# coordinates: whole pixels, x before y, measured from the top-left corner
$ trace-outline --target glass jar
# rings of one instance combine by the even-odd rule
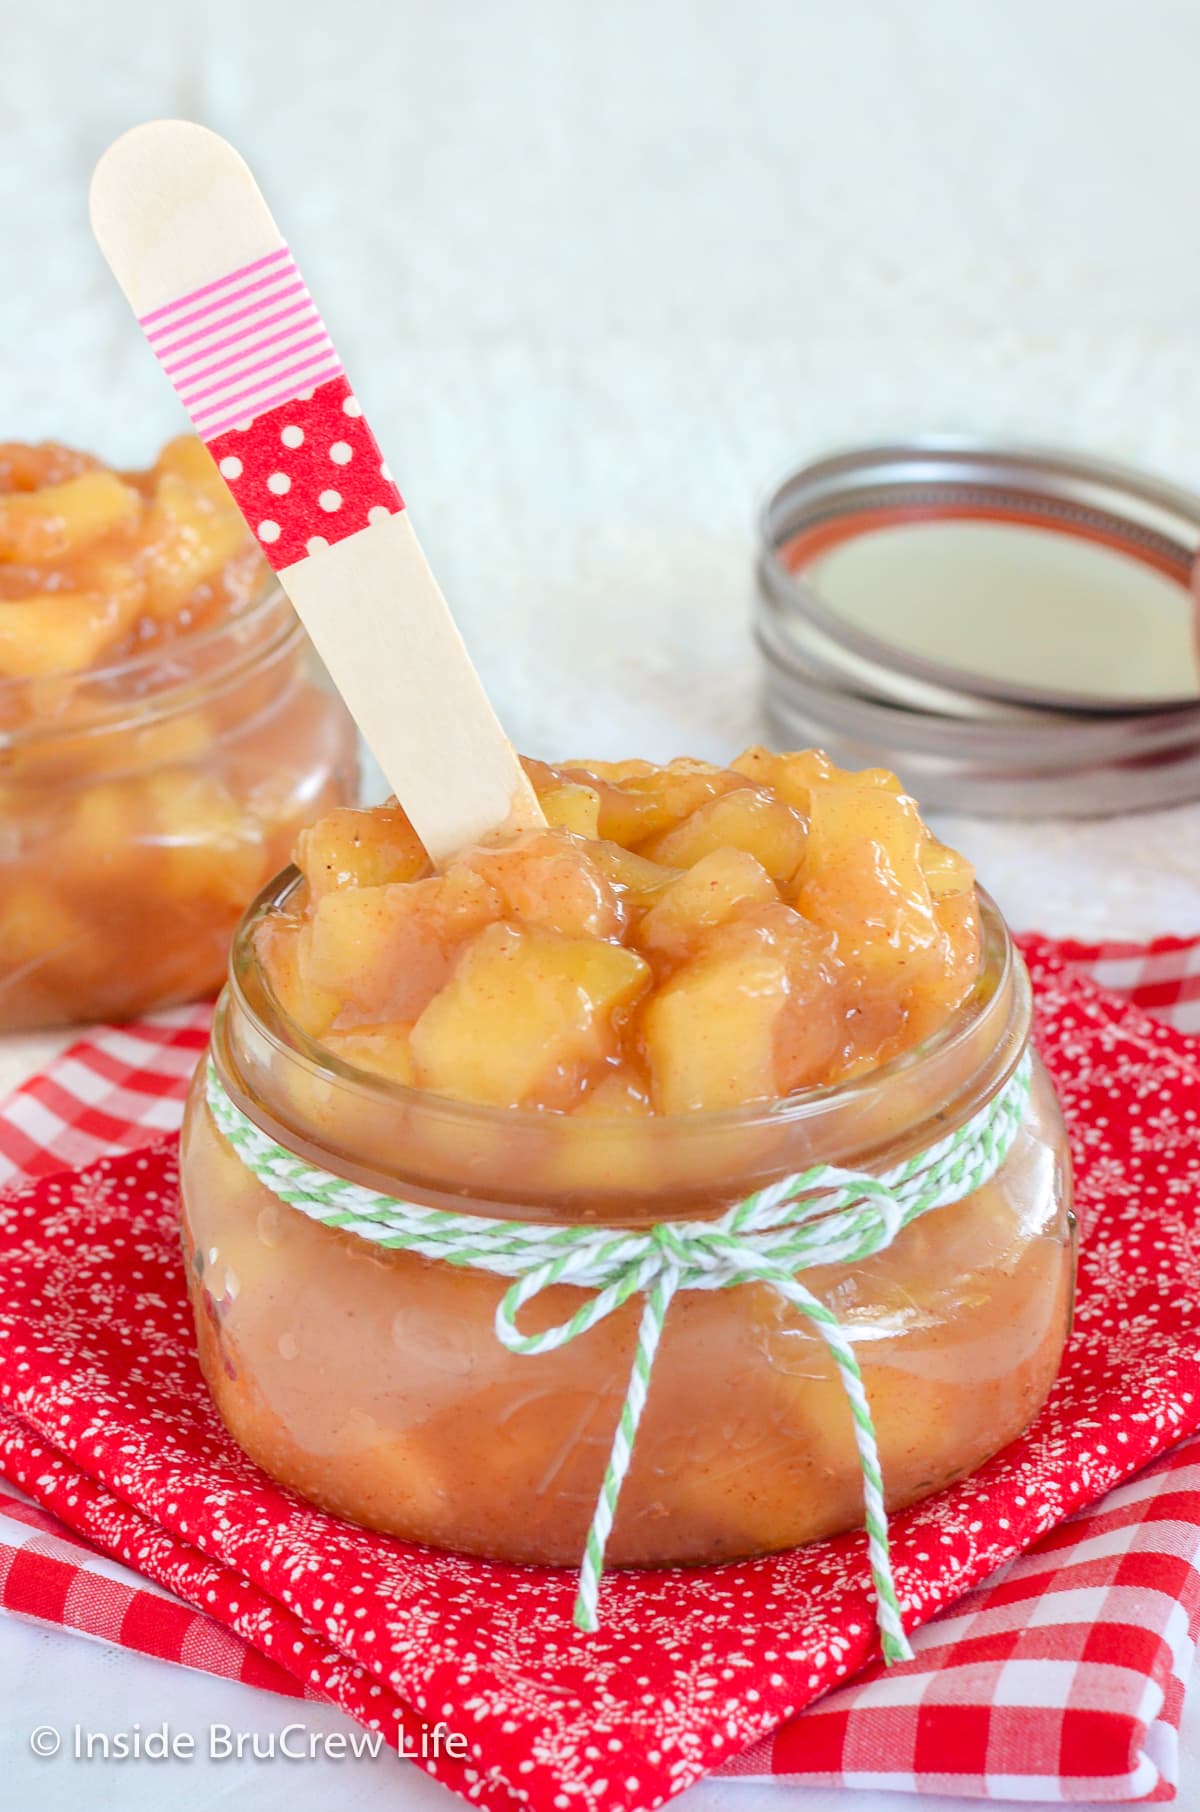
[[[377,1246],[280,1203],[245,1167],[213,1123],[201,1076],[194,1085],[183,1132],[183,1240],[203,1370],[220,1413],[240,1446],[275,1478],[333,1512],[400,1537],[507,1561],[563,1565],[579,1561],[629,1377],[640,1311],[637,1298],[566,1346],[534,1357],[506,1350],[493,1327],[507,1279]],[[975,994],[947,1027],[917,1050],[865,1076],[760,1108],[653,1119],[606,1120],[485,1108],[419,1092],[357,1071],[305,1037],[271,997],[253,951],[253,927],[302,885],[292,870],[262,895],[241,929],[214,1028],[211,1058],[229,1095],[269,1136],[313,1164],[402,1200],[502,1219],[637,1227],[715,1215],[766,1183],[820,1161],[874,1171],[891,1165],[962,1125],[1006,1084],[1029,1044],[1029,978],[993,905],[984,900],[985,963]],[[1069,1164],[1062,1120],[1048,1076],[1036,1063],[1028,1116],[999,1172],[968,1198],[923,1216],[868,1262],[805,1271],[803,1282],[832,1308],[854,1345],[875,1419],[889,1508],[903,1507],[973,1470],[1027,1427],[1053,1383],[1070,1320],[1074,1267]],[[608,1550],[610,1565],[709,1563],[791,1547],[862,1523],[862,1478],[847,1398],[825,1344],[802,1315],[767,1285],[679,1293],[671,1305]],[[583,1303],[584,1292],[559,1283],[526,1305],[518,1320],[525,1334],[561,1323]]]
[[[231,936],[247,903],[288,858],[298,830],[337,804],[354,802],[358,772],[355,730],[341,700],[317,682],[315,656],[283,593],[273,581],[249,607],[206,629],[178,636],[122,663],[62,676],[0,680],[0,1032],[132,1016],[217,991],[224,976]]]

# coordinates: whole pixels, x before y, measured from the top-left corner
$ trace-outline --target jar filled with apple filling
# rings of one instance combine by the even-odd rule
[[[87,455],[58,446],[0,445],[0,1032],[131,1016],[214,992],[223,980],[231,937],[243,908],[286,857],[301,827],[356,794],[357,760],[355,731],[343,706],[320,681],[306,637],[260,555],[212,460],[197,439],[171,442],[147,472],[117,474]]]
[[[1031,1052],[1029,979],[1001,920],[962,859],[936,842],[891,774],[840,772],[822,757],[749,751],[726,770],[699,763],[529,765],[550,828],[496,839],[434,872],[398,806],[332,813],[300,838],[295,869],[264,891],[239,932],[209,1056],[194,1085],[183,1137],[183,1238],[202,1366],[221,1416],[247,1453],[282,1483],[361,1525],[507,1562],[578,1563],[606,1480],[653,1289],[625,1273],[594,1316],[602,1285],[551,1262],[533,1288],[520,1244],[539,1259],[582,1238],[620,1268],[625,1251],[677,1253],[767,1207],[792,1190],[802,1205],[848,1173],[861,1193],[898,1178],[1017,1101],[1002,1143],[927,1213],[893,1220],[853,1258],[842,1220],[817,1215],[824,1246],[788,1260],[824,1320],[835,1319],[866,1389],[888,1509],[908,1505],[973,1470],[1026,1427],[1051,1389],[1069,1324],[1074,1258],[1065,1132],[1049,1079]],[[680,1287],[664,1316],[606,1550],[610,1565],[717,1562],[787,1548],[861,1524],[865,1507],[861,1447],[842,1362],[802,1296],[744,1270],[716,1287]],[[519,1257],[503,1274],[476,1259],[498,1228]],[[452,1244],[408,1237],[415,1220]]]

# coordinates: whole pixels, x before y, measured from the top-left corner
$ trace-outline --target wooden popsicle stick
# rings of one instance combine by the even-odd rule
[[[543,824],[536,796],[496,718],[318,311],[246,163],[223,138],[191,122],[158,120],[128,131],[101,156],[91,186],[91,219],[96,238],[149,341],[386,776],[435,863],[498,828]]]

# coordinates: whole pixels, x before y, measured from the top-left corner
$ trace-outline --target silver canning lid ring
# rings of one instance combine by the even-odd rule
[[[1200,496],[1130,468],[1066,452],[1026,446],[993,447],[967,438],[934,436],[834,454],[794,471],[775,488],[760,515],[760,634],[770,614],[777,620],[768,648],[777,659],[781,635],[792,641],[810,673],[827,675],[830,684],[916,711],[958,720],[988,719],[1027,731],[1039,721],[1197,712],[1196,693],[1165,699],[1098,697],[989,678],[921,657],[845,622],[825,605],[816,590],[786,565],[780,553],[806,529],[868,511],[946,506],[947,513],[997,512],[1017,520],[1071,528],[1116,546],[1185,581],[1200,540]]]
[[[858,736],[879,750],[929,754],[1005,764],[1028,764],[1042,770],[1068,771],[1094,764],[1159,758],[1180,750],[1200,749],[1200,709],[1143,712],[1122,717],[1043,714],[1038,720],[1016,724],[1011,720],[961,719],[910,710],[893,702],[830,687],[822,675],[809,669],[761,624],[755,635],[768,661],[786,672],[788,686],[777,690],[783,701],[803,706],[806,712]]]
[[[817,743],[841,766],[856,768],[887,762],[926,808],[1023,817],[1089,817],[1170,807],[1200,797],[1200,713],[1164,713],[1139,719],[1144,734],[1128,743],[1113,734],[1113,720],[1095,725],[1104,739],[1083,756],[1074,744],[1071,723],[1064,722],[1062,742],[995,724],[974,724],[923,715],[837,691],[792,673],[787,687],[773,687],[768,696],[768,715],[783,747]]]

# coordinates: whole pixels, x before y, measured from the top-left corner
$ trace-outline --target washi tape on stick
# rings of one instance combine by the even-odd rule
[[[315,304],[247,165],[224,139],[192,123],[162,120],[132,130],[106,151],[92,180],[91,213],[96,237],[158,358],[429,853],[437,861],[497,828],[542,822],[536,798],[490,704],[410,524],[403,501]]]

